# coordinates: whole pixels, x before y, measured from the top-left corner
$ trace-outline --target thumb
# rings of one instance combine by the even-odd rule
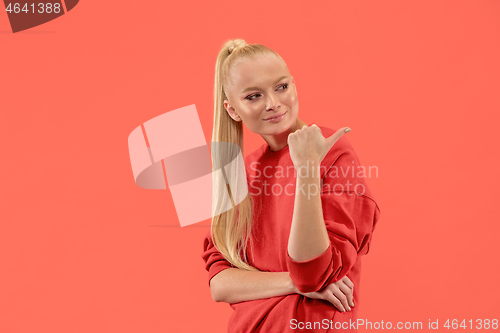
[[[351,131],[352,130],[348,127],[342,127],[341,129],[337,130],[334,134],[327,138],[326,139],[327,144],[328,146],[328,150],[330,150],[337,141],[346,133]]]

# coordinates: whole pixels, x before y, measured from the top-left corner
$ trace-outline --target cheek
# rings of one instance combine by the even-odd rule
[[[286,98],[286,102],[291,105],[295,104],[297,101],[297,95],[294,91],[290,91],[285,97]]]
[[[240,114],[240,117],[245,124],[245,122],[247,123],[254,122],[258,120],[260,116],[260,113],[256,110],[247,110],[249,111]]]
[[[295,112],[298,107],[298,99],[296,95],[295,94],[291,94],[287,99],[287,101],[286,103],[292,108],[293,112],[294,110]]]

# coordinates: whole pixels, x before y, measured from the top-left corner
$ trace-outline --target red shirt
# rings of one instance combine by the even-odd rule
[[[309,298],[298,294],[294,294],[229,304],[234,310],[228,324],[228,333],[259,332],[263,333],[276,332],[317,332],[356,331],[355,326],[359,304],[359,291],[361,262],[360,257],[368,253],[372,233],[380,215],[380,210],[367,185],[366,178],[370,176],[369,169],[362,167],[352,147],[344,134],[334,145],[322,161],[320,170],[321,184],[321,199],[324,219],[331,244],[324,253],[305,262],[297,262],[290,258],[287,248],[293,213],[296,188],[296,172],[291,159],[288,146],[276,152],[271,151],[267,143],[247,156],[245,160],[249,193],[254,197],[253,248],[249,245],[247,249],[249,264],[262,271],[271,272],[288,272],[298,289],[303,292],[317,291],[347,275],[354,285],[354,306],[351,311],[341,312],[328,301]],[[212,242],[209,230],[204,241],[203,256],[210,279],[224,269],[234,267],[217,251]],[[319,126],[324,136],[328,137],[336,132],[332,129]],[[371,177],[378,176],[372,173]]]

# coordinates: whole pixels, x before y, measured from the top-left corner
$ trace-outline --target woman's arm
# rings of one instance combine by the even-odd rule
[[[319,256],[326,251],[329,246],[330,242],[323,215],[321,197],[319,161],[315,160],[309,167],[303,166],[299,167],[297,171],[295,199],[291,228],[288,243],[288,252],[291,259],[300,262],[304,262]]]
[[[344,262],[333,258],[333,253],[338,254],[338,248],[332,246],[330,238],[332,236],[327,227],[323,216],[322,195],[320,172],[321,163],[326,155],[345,132],[349,128],[342,128],[327,138],[323,137],[321,129],[314,124],[309,127],[305,126],[288,135],[288,139],[290,156],[297,171],[295,198],[292,220],[288,242],[287,267],[292,280],[300,292],[306,293],[320,291],[333,276],[333,265],[343,266]],[[356,259],[357,255],[353,246],[347,259]]]
[[[298,292],[288,272],[267,272],[249,271],[237,268],[227,268],[214,276],[210,281],[210,288],[213,300],[217,302],[235,303],[291,294]]]
[[[289,276],[289,272],[267,272],[249,271],[236,268],[228,268],[215,275],[210,281],[210,287],[213,299],[217,302],[235,303],[273,297],[286,295],[295,293],[313,299],[321,299],[330,302],[338,309],[343,312],[351,310],[350,306],[354,306],[353,299],[353,290],[354,286],[350,279],[346,276],[341,280],[329,285],[319,292],[306,293],[302,293],[298,290]]]
[[[292,221],[288,244],[288,254],[293,261],[304,262],[317,257],[324,253],[331,246],[323,215],[321,199],[320,166],[323,159],[333,146],[342,136],[346,130],[351,131],[346,127],[342,128],[327,138],[323,137],[321,129],[314,124],[310,126],[305,126],[288,135],[288,140],[290,156],[297,171],[295,201]]]

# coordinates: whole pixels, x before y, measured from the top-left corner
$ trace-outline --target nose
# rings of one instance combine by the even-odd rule
[[[267,99],[266,111],[270,111],[273,110],[275,111],[279,109],[281,105],[280,104],[278,98],[272,94],[269,94],[268,101]]]

